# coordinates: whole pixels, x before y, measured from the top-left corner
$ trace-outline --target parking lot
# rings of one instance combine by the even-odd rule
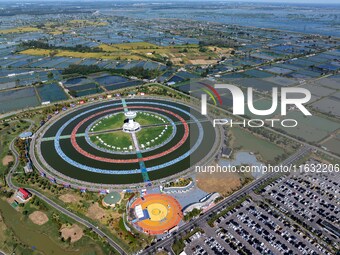
[[[266,190],[265,195],[280,211],[288,215],[296,221],[304,225],[317,236],[323,239],[323,241],[335,247],[339,247],[339,213],[340,211],[337,205],[339,204],[339,199],[337,196],[340,190],[339,181],[340,177],[338,173],[329,173],[301,173],[293,174],[288,178],[278,182],[274,185],[269,186]],[[309,163],[317,164],[318,162],[312,159]]]
[[[217,254],[286,254],[332,254],[327,248],[326,242],[319,242],[317,238],[276,209],[265,203],[260,200],[252,199],[247,199],[246,201],[223,216],[217,219],[213,228],[204,223],[200,226],[205,233],[197,233],[190,238],[186,245],[185,252],[188,254]],[[281,183],[280,179],[277,183]]]

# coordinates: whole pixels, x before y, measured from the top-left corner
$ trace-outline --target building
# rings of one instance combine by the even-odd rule
[[[19,188],[17,192],[17,195],[16,196],[23,201],[25,201],[31,197],[33,195],[30,192],[23,188]]]
[[[33,172],[32,166],[31,162],[26,162],[28,163],[24,166],[24,170],[25,174]]]
[[[102,201],[103,206],[108,207],[113,207],[111,208],[115,207],[116,204],[120,202],[121,198],[121,196],[118,192],[112,191],[114,192],[111,192],[104,197]]]
[[[23,132],[25,133],[21,133],[19,136],[20,139],[25,140],[30,139],[32,137],[33,133],[31,132]]]
[[[195,209],[205,211],[215,204],[215,200],[220,197],[220,194],[215,192],[213,193],[211,193],[199,200],[199,202],[188,205],[183,211],[184,215],[185,215]]]
[[[229,158],[230,157],[232,153],[232,149],[227,147],[223,147],[222,150],[222,157]]]
[[[174,198],[168,195],[164,194],[148,194],[138,198],[134,201],[129,209],[129,220],[137,230],[143,231],[145,233],[151,235],[160,235],[170,233],[176,229],[183,217],[182,208],[179,202]]]

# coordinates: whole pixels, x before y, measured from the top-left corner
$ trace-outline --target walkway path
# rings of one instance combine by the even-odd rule
[[[145,183],[149,183],[150,181],[150,179],[146,168],[145,163],[143,159],[142,152],[141,154],[139,144],[135,133],[133,131],[131,134],[135,149],[142,175],[143,179],[143,180]],[[124,112],[128,112],[128,108],[125,99],[122,99],[122,103],[124,108]]]

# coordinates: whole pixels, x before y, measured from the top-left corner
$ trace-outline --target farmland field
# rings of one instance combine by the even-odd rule
[[[39,31],[39,29],[34,27],[16,27],[16,28],[0,30],[0,34],[5,34],[18,33],[35,32]]]
[[[23,88],[25,89],[9,90],[11,91],[0,92],[0,111],[1,113],[6,112],[23,109],[25,108],[37,106],[40,104],[35,92],[34,88]]]
[[[63,90],[58,84],[54,83],[50,84],[45,84],[41,86],[37,87],[37,90],[42,102],[47,101],[55,102],[56,101],[64,100],[68,98],[64,91]]]
[[[47,56],[53,54],[60,57],[84,58],[105,59],[135,60],[139,60],[156,59],[160,61],[164,61],[164,57],[169,58],[174,64],[183,64],[187,63],[196,64],[202,64],[215,63],[219,58],[219,53],[228,54],[231,49],[217,48],[216,50],[209,49],[205,52],[201,52],[199,46],[196,44],[169,46],[160,46],[145,42],[131,42],[133,43],[114,44],[110,45],[104,44],[98,45],[104,52],[80,52],[65,50],[50,50],[35,48],[28,49],[20,52],[22,54],[33,55],[40,56],[38,55]]]
[[[339,154],[340,142],[340,137],[338,138],[333,138],[329,140],[322,144],[322,146],[326,147],[327,149],[328,150],[334,153]]]
[[[270,142],[260,138],[240,128],[231,128],[230,130],[233,137],[232,142],[234,148],[239,148],[243,151],[252,152],[256,154],[259,154],[261,159],[265,161],[273,161],[276,157],[281,155],[285,153],[284,149]]]
[[[265,110],[270,109],[272,105],[272,101],[268,99],[262,98],[264,99],[260,99],[254,102],[253,103],[255,109],[260,110]],[[271,117],[279,113],[279,108],[276,109],[276,110],[273,114],[269,115],[262,116],[258,115],[254,115],[254,114],[250,112],[249,108],[246,105],[245,110],[245,115],[251,118],[266,119]]]
[[[295,111],[290,111],[285,118],[290,119],[294,119],[298,121],[298,126],[294,128],[280,128],[289,134],[302,138],[308,142],[317,142],[323,139],[329,135],[340,127],[340,123],[315,115],[306,117],[302,113]]]

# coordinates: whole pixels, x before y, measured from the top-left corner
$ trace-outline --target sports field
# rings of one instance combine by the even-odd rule
[[[183,217],[182,209],[178,201],[172,197],[168,195],[162,194],[148,194],[142,198],[138,198],[132,205],[131,208],[135,208],[140,205],[143,211],[147,211],[147,216],[145,219],[141,220],[136,223],[145,233],[152,235],[158,235],[166,233],[166,232],[179,224]]]

